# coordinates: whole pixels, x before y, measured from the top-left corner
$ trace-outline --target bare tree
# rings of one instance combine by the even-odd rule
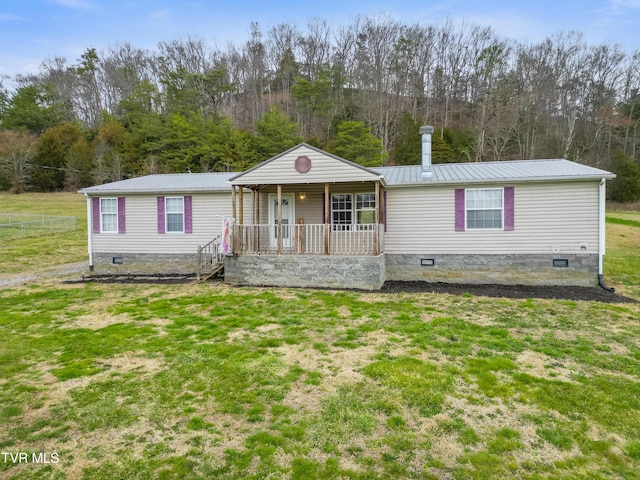
[[[35,136],[27,133],[10,131],[0,131],[0,169],[9,182],[10,188],[10,192],[17,194],[25,192],[29,186],[30,173],[32,168],[31,161],[33,154],[36,140]]]

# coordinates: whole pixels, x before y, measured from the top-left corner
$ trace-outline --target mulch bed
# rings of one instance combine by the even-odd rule
[[[433,283],[418,281],[387,281],[379,292],[383,294],[408,293],[434,293],[458,295],[469,294],[476,296],[482,296],[498,298],[526,299],[530,298],[571,300],[576,301],[595,301],[605,303],[637,303],[637,300],[607,291],[599,287],[585,287],[563,286],[548,287],[544,286],[498,285],[494,284],[484,285]],[[148,284],[181,284],[194,282],[196,279],[195,275],[147,275],[143,276],[133,275],[96,275],[68,281],[64,283],[98,282],[103,283]],[[212,282],[218,282],[223,281],[219,278],[210,280]]]
[[[442,293],[455,295],[470,294],[476,296],[523,299],[534,298],[593,301],[608,303],[637,303],[637,300],[607,291],[600,287],[548,286],[500,285],[493,284],[480,285],[437,283],[432,283],[416,281],[388,281],[382,286],[381,293],[399,293],[403,292],[418,293]]]

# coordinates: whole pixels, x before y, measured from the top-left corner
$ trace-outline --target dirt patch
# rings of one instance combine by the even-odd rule
[[[528,374],[549,380],[558,380],[566,382],[574,382],[572,376],[576,374],[584,374],[575,363],[566,361],[560,362],[542,353],[527,350],[521,353],[518,357],[516,361],[521,367],[525,369]]]
[[[466,398],[448,397],[450,407],[449,411],[436,416],[433,420],[445,422],[449,419],[452,413],[464,420],[466,424],[475,430],[482,440],[476,448],[481,449],[486,448],[486,442],[492,438],[501,429],[508,428],[519,432],[521,436],[522,448],[516,450],[512,453],[518,464],[529,462],[545,465],[552,465],[556,462],[578,455],[580,450],[575,445],[571,450],[564,451],[546,442],[542,442],[537,432],[538,426],[524,419],[528,416],[541,414],[539,410],[533,406],[516,403],[505,404],[501,399],[485,399],[485,405],[471,404]],[[479,393],[471,390],[476,397]]]

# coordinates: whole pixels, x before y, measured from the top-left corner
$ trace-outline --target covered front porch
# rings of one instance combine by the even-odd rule
[[[230,251],[225,258],[225,281],[232,284],[340,288],[380,289],[384,282],[385,274],[384,240],[385,236],[385,210],[384,179],[378,173],[305,144],[301,144],[230,179],[233,220],[231,226]]]
[[[231,179],[231,197],[233,217],[230,250],[232,255],[378,255],[384,252],[385,212],[384,179],[378,173],[303,144]]]
[[[321,189],[312,185],[261,185],[251,186],[248,193],[244,188],[232,187],[232,210],[237,214],[233,223],[231,249],[233,255],[256,254],[295,255],[313,254],[318,255],[378,255],[384,252],[384,204],[379,182],[366,184],[343,183],[339,184],[324,184]],[[247,199],[250,203],[251,218],[245,218]]]

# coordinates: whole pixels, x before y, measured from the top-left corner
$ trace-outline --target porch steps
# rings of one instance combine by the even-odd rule
[[[221,274],[224,269],[224,257],[221,253],[220,248],[221,236],[216,236],[212,241],[203,246],[199,246],[197,252],[197,277],[198,281],[206,281],[217,275]]]
[[[224,263],[221,263],[214,267],[214,268],[211,272],[204,275],[200,277],[200,281],[205,282],[214,277],[220,274],[224,275],[223,274],[224,268]]]

